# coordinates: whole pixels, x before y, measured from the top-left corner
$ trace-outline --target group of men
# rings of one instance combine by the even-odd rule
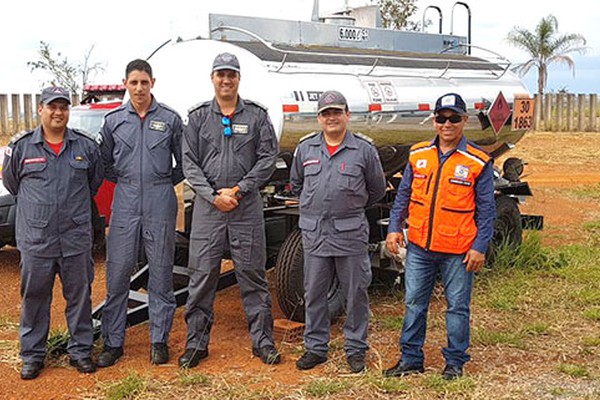
[[[38,110],[42,123],[36,130],[16,135],[6,149],[3,176],[7,189],[17,197],[17,245],[21,253],[23,300],[20,325],[21,379],[35,379],[44,367],[53,285],[56,273],[62,281],[70,339],[67,347],[71,365],[83,374],[114,365],[124,353],[126,318],[130,275],[140,253],[144,252],[149,266],[148,282],[151,364],[169,363],[168,341],[176,306],[173,292],[172,271],[177,200],[173,186],[186,178],[196,193],[191,227],[189,257],[189,293],[185,314],[187,333],[185,351],[178,360],[180,368],[193,368],[207,356],[214,315],[213,308],[223,252],[230,250],[250,332],[253,354],[266,364],[280,364],[281,357],[274,343],[271,298],[265,274],[266,242],[260,188],[266,184],[274,170],[279,144],[265,107],[239,96],[240,64],[235,54],[221,53],[214,60],[211,75],[215,97],[190,109],[186,125],[175,111],[157,101],[151,92],[155,81],[150,64],[140,59],[128,63],[123,81],[130,100],[105,116],[99,140],[93,135],[67,128],[71,95],[64,88],[44,88]],[[399,376],[423,371],[423,347],[428,303],[438,271],[442,274],[448,305],[447,317],[448,347],[444,349],[446,380],[459,377],[469,357],[469,307],[474,273],[482,267],[495,216],[491,157],[465,140],[463,129],[468,117],[465,103],[458,94],[448,94],[437,100],[434,114],[435,140],[414,145],[391,213],[386,245],[392,254],[407,245],[406,278],[406,314],[401,338],[402,358],[393,368],[384,371],[385,376]],[[344,330],[346,359],[352,372],[359,373],[366,369],[371,269],[368,253],[369,225],[364,211],[385,196],[387,185],[378,154],[371,138],[346,130],[351,116],[346,99],[339,91],[326,91],[318,101],[317,118],[322,130],[306,136],[299,141],[290,172],[292,192],[298,196],[303,247],[306,323],[304,336],[305,352],[296,362],[297,369],[307,370],[327,361],[330,328],[327,293],[333,279],[337,276],[347,306]],[[102,315],[103,349],[94,363],[92,356],[91,284],[94,279],[91,218],[92,198],[104,178],[116,183],[107,244],[107,297]],[[408,239],[403,237],[402,222],[408,220]]]

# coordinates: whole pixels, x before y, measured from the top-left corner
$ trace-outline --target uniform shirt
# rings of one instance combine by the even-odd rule
[[[278,148],[277,138],[265,108],[255,102],[238,98],[236,109],[231,119],[232,136],[225,136],[221,110],[215,99],[192,108],[189,112],[188,123],[184,130],[183,154],[184,174],[199,197],[213,204],[218,189],[239,186],[242,197],[252,194],[258,194],[260,187],[266,184],[274,171]]]
[[[329,154],[323,133],[316,134],[304,140],[298,145],[292,165],[290,178],[293,194],[300,194],[300,213],[299,226],[303,232],[305,249],[317,256],[342,256],[360,254],[367,249],[369,235],[368,222],[365,215],[365,208],[369,207],[385,195],[386,181],[376,149],[370,142],[348,131],[343,141],[333,155]]]
[[[484,168],[475,184],[475,200],[476,210],[474,219],[478,231],[474,242],[471,248],[481,253],[486,253],[489,242],[493,236],[494,221],[496,216],[493,176],[493,163],[490,161]],[[411,190],[413,179],[413,173],[410,162],[408,163],[403,174],[394,204],[390,213],[390,221],[388,233],[396,233],[401,231],[401,224],[408,215],[408,207],[411,195]],[[441,166],[456,150],[455,149],[445,154],[441,154],[438,147],[438,152]],[[463,136],[459,142],[458,149],[466,151],[467,138]],[[439,140],[437,137],[431,144],[438,144]]]
[[[92,245],[91,201],[103,179],[103,173],[98,145],[88,134],[67,128],[63,146],[57,155],[44,140],[41,126],[32,131],[21,134],[12,140],[7,149],[3,169],[3,183],[10,192],[17,197],[16,239],[19,250],[26,252],[34,252],[40,257],[74,256],[90,250]]]
[[[157,102],[153,95],[151,105],[145,117],[141,119],[130,101],[106,114],[101,132],[103,139],[101,150],[107,180],[117,183],[113,208],[113,214],[134,215],[149,215],[159,212],[168,202],[167,197],[172,190],[172,186],[180,182],[183,178],[181,159],[181,149],[182,121],[178,113],[162,103]]]

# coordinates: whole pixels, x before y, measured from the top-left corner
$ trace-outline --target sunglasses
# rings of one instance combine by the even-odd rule
[[[448,117],[446,117],[442,115],[439,115],[435,116],[435,122],[439,124],[443,124],[447,121],[449,120],[452,124],[455,124],[459,123],[463,121],[463,116],[455,114]]]
[[[223,116],[221,120],[221,122],[224,128],[223,132],[224,134],[224,136],[228,137],[232,135],[231,121],[229,117],[227,116]]]

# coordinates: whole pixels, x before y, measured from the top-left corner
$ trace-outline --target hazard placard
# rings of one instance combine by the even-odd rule
[[[533,126],[535,99],[530,98],[526,97],[515,97],[513,109],[513,115],[512,119],[511,130],[515,131],[520,130],[530,130]]]
[[[493,129],[495,134],[498,135],[498,134],[510,116],[511,112],[509,105],[502,93],[500,91],[494,102],[488,111],[488,118]]]

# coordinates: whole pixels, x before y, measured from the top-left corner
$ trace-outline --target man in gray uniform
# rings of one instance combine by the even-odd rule
[[[137,59],[130,62],[126,69],[126,77],[123,81],[130,97],[129,101],[106,115],[102,129],[103,143],[101,149],[107,179],[116,183],[110,226],[107,242],[107,297],[102,316],[102,333],[104,340],[104,350],[98,358],[98,367],[112,366],[123,353],[125,334],[130,278],[141,248],[145,253],[149,266],[148,292],[151,347],[151,361],[154,365],[167,363],[169,359],[167,343],[176,305],[173,289],[172,267],[174,261],[177,200],[173,186],[183,179],[181,164],[181,147],[182,121],[177,113],[155,99],[150,92],[155,82],[151,67],[146,61]]]
[[[20,351],[23,362],[21,379],[35,379],[44,366],[50,321],[50,313],[55,275],[59,273],[66,302],[66,315],[70,336],[67,349],[70,355],[70,362],[79,372],[90,373],[95,371],[92,355],[93,337],[91,311],[91,285],[94,277],[92,252],[92,198],[102,182],[102,168],[99,149],[92,135],[66,128],[69,118],[70,94],[60,86],[43,89],[38,110],[42,124],[33,131],[21,133],[13,138],[6,150],[3,168],[3,183],[12,194],[17,196],[16,242],[21,254],[21,287],[22,303],[20,327]]]
[[[184,174],[196,192],[192,222],[189,263],[190,272],[189,291],[185,316],[188,328],[186,350],[179,360],[179,366],[187,368],[196,366],[200,360],[207,357],[210,332],[214,319],[213,305],[220,273],[221,258],[228,247],[232,257],[252,340],[253,354],[267,364],[280,363],[280,356],[274,345],[270,295],[265,275],[266,245],[263,216],[263,204],[259,191],[274,171],[278,148],[277,138],[265,108],[258,104],[239,97],[240,67],[237,56],[225,52],[215,58],[211,78],[215,91],[214,99],[194,107],[189,111],[189,121],[184,130],[183,151]]]
[[[327,360],[330,327],[327,294],[335,275],[339,280],[346,303],[347,318],[344,327],[346,359],[353,373],[365,371],[365,355],[368,348],[367,336],[369,309],[368,287],[371,281],[371,267],[367,249],[369,234],[369,226],[364,210],[383,197],[386,189],[386,181],[376,149],[368,137],[346,131],[350,115],[345,97],[337,91],[327,91],[322,94],[318,102],[318,120],[323,132],[316,132],[301,139],[296,151],[291,171],[292,190],[294,194],[300,193],[300,213],[299,226],[302,231],[304,253],[305,327],[304,340],[306,352],[296,363],[298,370],[310,369]]]

